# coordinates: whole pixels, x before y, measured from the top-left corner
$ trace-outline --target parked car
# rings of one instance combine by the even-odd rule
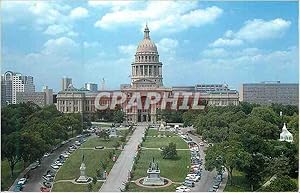
[[[104,146],[96,146],[95,149],[104,149]]]
[[[51,167],[56,170],[57,169],[59,169],[59,166],[57,165],[52,164]]]
[[[44,154],[43,157],[46,157],[50,156],[50,152],[49,154],[48,152]]]
[[[55,177],[46,177],[46,175],[42,175],[44,176],[42,177],[45,181],[52,182],[53,182],[53,178]]]
[[[204,143],[202,142],[199,143],[200,146],[204,146]]]
[[[46,187],[42,187],[40,188],[41,192],[49,192],[50,190],[50,189]]]
[[[180,186],[176,188],[176,192],[190,192],[191,191],[188,187],[184,186]]]
[[[48,188],[51,188],[52,187],[52,183],[48,182],[43,182],[43,185]]]
[[[24,185],[27,181],[27,179],[25,178],[21,178],[18,182],[17,184]]]
[[[183,185],[187,186],[188,187],[194,187],[195,185],[194,181],[190,180],[185,180]]]
[[[19,184],[17,184],[14,188],[13,192],[14,190],[14,192],[18,192],[22,191],[23,187],[23,185]]]
[[[62,162],[59,162],[55,165],[60,166],[64,165],[63,164]]]
[[[215,189],[211,187],[212,188],[209,188],[208,192],[216,192],[216,189]]]

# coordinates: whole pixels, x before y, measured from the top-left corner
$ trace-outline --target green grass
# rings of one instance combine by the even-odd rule
[[[54,188],[53,186],[52,192],[88,192],[88,185],[86,184],[74,184],[70,182],[58,182],[60,183],[55,183]],[[101,187],[103,183],[102,182],[98,182],[94,185],[93,183],[93,192],[98,192]]]
[[[96,138],[92,138],[87,141],[81,145],[81,148],[93,148],[97,146],[102,146],[112,148],[114,144],[118,141],[119,141],[121,145],[120,138],[111,138],[108,140],[104,140],[103,138],[95,137]]]
[[[24,169],[23,161],[19,161],[15,166],[14,170],[14,174],[12,178],[11,179],[11,174],[9,164],[7,160],[6,159],[1,161],[1,191],[3,191],[8,190],[18,176]]]
[[[81,164],[82,158],[82,153],[84,153],[84,156],[86,168],[86,172],[87,176],[92,177],[96,176],[96,171],[99,167],[100,170],[100,160],[104,160],[108,156],[108,152],[114,150],[83,150],[79,149],[74,152],[59,170],[55,178],[55,181],[62,180],[69,180],[74,179],[79,177],[79,172],[80,174],[79,168]],[[109,172],[113,165],[113,161],[110,161],[108,167],[107,172],[108,170]],[[121,151],[117,150],[116,149],[116,154],[119,155]]]
[[[170,142],[174,142],[176,144],[176,148],[179,149],[188,149],[188,147],[187,143],[180,138],[181,137],[175,136],[171,136],[173,137],[160,137],[162,138],[157,137],[153,138],[154,137],[147,137],[145,141],[144,143],[143,141],[143,147],[154,148],[159,148],[163,146],[167,146]]]
[[[148,136],[156,136],[160,134],[161,135],[165,135],[163,134],[172,136],[176,135],[172,132],[168,131],[159,131],[156,129],[152,129],[154,128],[148,130]]]
[[[173,184],[167,187],[163,188],[147,188],[141,187],[132,182],[132,183],[129,184],[129,188],[130,192],[175,192],[176,188],[177,187],[181,185],[175,184]]]
[[[140,158],[137,163],[136,166],[133,179],[135,180],[141,177],[143,177],[147,176],[147,172],[146,172],[149,166],[149,162],[152,160],[153,156],[156,162],[157,160],[161,172],[161,176],[169,179],[173,181],[174,182],[183,182],[186,176],[190,169],[186,166],[190,166],[190,152],[188,151],[178,151],[178,159],[175,160],[163,159],[161,155],[161,152],[157,150],[142,150],[141,153]]]
[[[244,173],[236,170],[233,170],[233,175],[232,179],[233,183],[231,186],[229,181],[228,179],[227,184],[224,190],[224,192],[247,192],[251,191],[250,187],[248,183]]]

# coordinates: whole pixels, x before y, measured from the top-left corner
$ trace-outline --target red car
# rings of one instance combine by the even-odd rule
[[[41,192],[50,192],[50,189],[45,187],[42,187],[40,188]]]

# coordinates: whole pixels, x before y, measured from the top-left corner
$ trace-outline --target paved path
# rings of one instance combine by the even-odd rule
[[[129,171],[132,169],[134,158],[137,152],[136,152],[138,144],[142,143],[142,138],[144,135],[145,130],[147,126],[143,126],[141,125],[136,128],[128,142],[125,146],[119,157],[110,172],[107,179],[100,189],[99,191],[104,192],[120,192],[122,188],[124,190],[124,186],[123,182],[126,182],[128,178]]]
[[[151,150],[158,150],[163,151],[159,148],[153,148],[141,147],[141,149],[145,149],[148,150],[146,149]],[[190,149],[177,149],[175,150],[184,151],[190,151]]]

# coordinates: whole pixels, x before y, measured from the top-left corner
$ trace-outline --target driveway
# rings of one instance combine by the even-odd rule
[[[147,126],[145,125],[139,125],[141,126],[137,126],[131,137],[128,142],[125,146],[118,159],[111,170],[106,181],[102,186],[100,189],[101,192],[120,192],[122,188],[124,190],[124,186],[123,182],[126,182],[128,178],[129,172],[132,169],[133,165],[134,157],[137,153],[137,146],[142,142],[142,138],[144,135],[145,130]]]

